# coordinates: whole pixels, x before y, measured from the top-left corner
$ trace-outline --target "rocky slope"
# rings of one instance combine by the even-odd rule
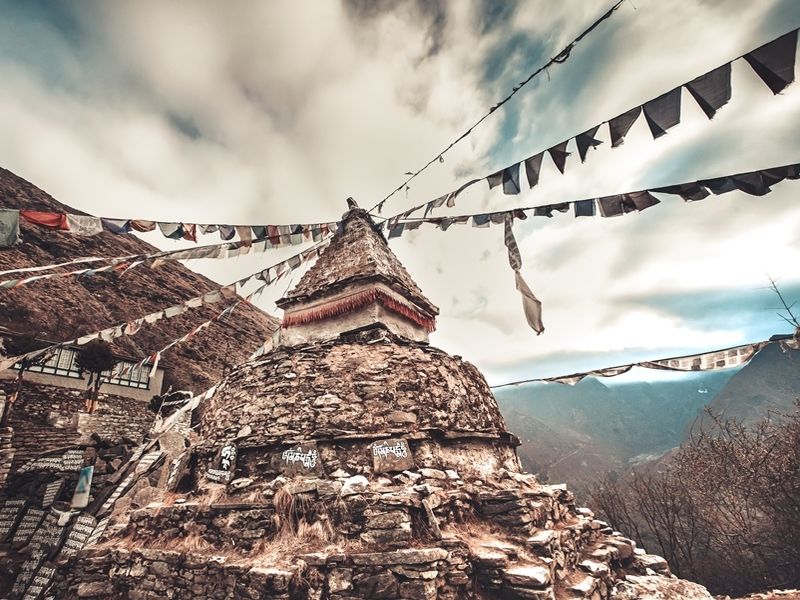
[[[167,307],[220,286],[176,262],[165,264],[156,269],[141,267],[122,275],[111,273],[76,279],[55,279],[0,292],[0,325],[14,331],[34,332],[51,340],[60,341],[91,332]],[[161,363],[168,373],[164,384],[200,392],[219,379],[224,369],[243,361],[278,325],[278,321],[250,305],[238,307],[232,316],[211,326],[190,342],[176,347],[164,355]],[[22,243],[11,249],[0,249],[0,270],[48,264],[85,256],[116,256],[157,251],[155,247],[131,235],[115,235],[106,233],[87,238],[22,223]],[[143,327],[138,334],[115,341],[115,350],[126,356],[143,358],[218,313],[225,305],[221,303],[192,310],[181,316]],[[34,185],[4,169],[0,169],[0,207],[81,213],[62,204]],[[124,207],[114,207],[120,213],[126,212]]]
[[[512,430],[523,441],[519,452],[525,468],[551,481],[565,481],[579,489],[604,472],[625,470],[633,463],[662,455],[683,441],[689,428],[707,403],[730,379],[732,371],[680,377],[672,381],[614,384],[589,377],[575,386],[555,384],[531,384],[514,388],[504,388],[495,392],[501,409]]]

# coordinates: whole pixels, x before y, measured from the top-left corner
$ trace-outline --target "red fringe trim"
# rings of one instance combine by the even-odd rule
[[[369,290],[362,291],[336,301],[325,304],[316,308],[305,310],[301,312],[284,316],[282,323],[284,328],[311,323],[351,312],[368,305],[376,301],[386,308],[398,314],[431,332],[435,330],[435,320],[422,314],[383,291],[374,288]]]

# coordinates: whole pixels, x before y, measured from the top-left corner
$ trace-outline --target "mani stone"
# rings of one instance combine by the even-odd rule
[[[411,450],[406,440],[402,438],[395,438],[391,439],[378,441],[373,443],[370,448],[372,456],[373,466],[373,471],[376,473],[399,472],[413,469],[415,466]]]
[[[294,444],[281,450],[276,451],[273,457],[273,464],[284,476],[291,477],[297,475],[303,475],[310,476],[323,474],[323,468],[317,445],[313,442],[304,442],[302,443]]]

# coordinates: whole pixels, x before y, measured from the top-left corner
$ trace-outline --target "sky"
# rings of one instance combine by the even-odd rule
[[[39,186],[65,204],[95,215],[170,221],[266,224],[328,221],[340,218],[351,195],[364,207],[372,206],[427,161],[611,5],[606,1],[322,1],[24,2],[0,1],[0,164]],[[546,331],[538,337],[527,327],[499,228],[452,227],[445,233],[428,226],[391,241],[391,247],[441,313],[430,342],[479,366],[493,384],[528,377],[554,376],[587,369],[714,349],[763,339],[788,328],[776,314],[778,300],[767,287],[772,276],[788,298],[800,299],[800,209],[795,182],[784,182],[763,198],[735,192],[689,204],[671,195],[650,210],[613,219],[532,218],[514,227],[523,257],[523,275],[542,302]],[[384,214],[392,215],[547,148],[704,73],[800,25],[800,4],[795,0],[628,0],[574,50],[568,60],[547,70],[384,206]],[[733,98],[710,122],[684,92],[681,123],[656,141],[640,118],[621,147],[611,149],[605,126],[598,133],[603,142],[581,165],[573,141],[564,176],[545,158],[539,186],[513,197],[480,183],[461,196],[453,214],[554,203],[800,162],[800,84],[774,97],[743,60],[733,63]],[[192,261],[189,266],[224,284],[280,261],[297,248],[222,261]],[[259,307],[280,317],[274,303],[290,282],[283,281],[260,297]],[[153,234],[145,239],[166,249],[182,245]]]

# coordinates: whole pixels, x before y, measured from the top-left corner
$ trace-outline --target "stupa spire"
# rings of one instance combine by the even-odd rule
[[[347,198],[348,210],[344,215],[334,239],[315,264],[289,293],[277,303],[284,311],[282,340],[287,345],[331,339],[342,333],[375,325],[381,325],[400,336],[417,341],[427,341],[429,332],[435,330],[435,319],[440,311],[423,293],[389,247],[387,241],[366,210],[359,208],[354,199]]]

